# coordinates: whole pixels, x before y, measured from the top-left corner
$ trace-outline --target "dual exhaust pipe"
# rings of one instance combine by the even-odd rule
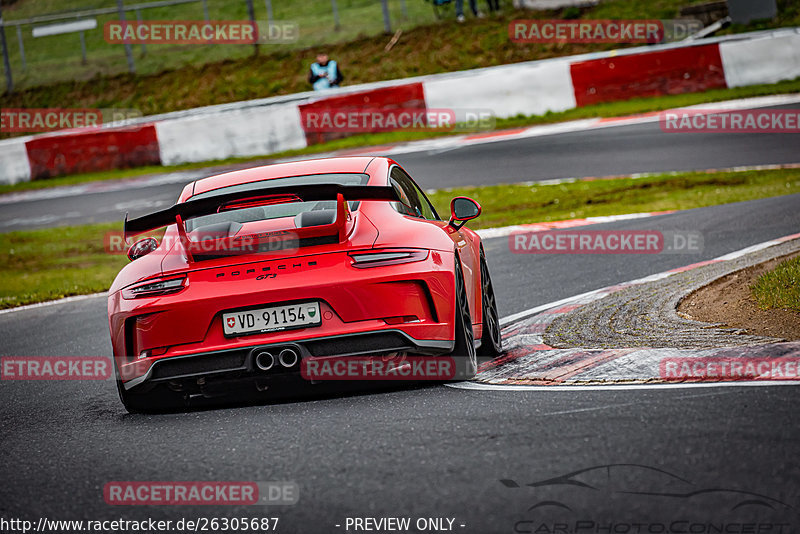
[[[255,366],[262,371],[268,371],[278,364],[287,369],[296,366],[300,359],[298,352],[292,348],[283,348],[278,354],[277,359],[271,352],[265,351],[261,351],[255,354]]]

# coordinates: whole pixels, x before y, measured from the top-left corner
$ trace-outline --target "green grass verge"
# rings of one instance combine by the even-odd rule
[[[800,256],[783,262],[782,262],[773,270],[760,276],[756,282],[751,287],[751,291],[761,309],[788,309],[800,312]]]
[[[462,195],[472,197],[482,205],[482,216],[468,224],[474,229],[520,224],[629,213],[680,210],[796,193],[800,193],[800,169],[782,169],[780,170],[707,173],[701,172],[668,174],[635,179],[629,178],[574,182],[556,185],[525,185],[517,184],[493,186],[456,188],[436,192],[429,196],[440,215],[449,214],[449,202],[452,197]]]
[[[102,245],[105,232],[121,229],[119,223],[102,224],[16,232],[0,234],[0,270],[2,277],[0,284],[0,309],[60,298],[73,295],[86,294],[107,290],[115,275],[128,260],[124,255],[118,256],[106,254]]]
[[[800,93],[800,78],[790,81],[730,89],[711,90],[706,92],[633,99],[621,102],[598,104],[545,115],[521,116],[497,120],[495,130],[600,117],[617,117],[735,99],[771,95]],[[362,134],[304,148],[271,155],[235,158],[185,164],[167,167],[151,166],[74,175],[8,185],[0,185],[0,194],[114,179],[133,178],[152,174],[260,161],[269,160],[334,151],[376,146],[376,152],[380,153],[379,146],[442,136],[451,134],[436,131],[408,132],[398,132]]]
[[[483,205],[483,215],[469,224],[473,229],[516,224],[638,212],[685,209],[796,193],[800,193],[800,169],[751,172],[685,173],[647,177],[577,182],[558,185],[505,185],[465,188],[437,191],[429,196],[442,217],[449,213],[449,201],[455,195],[469,195]],[[106,232],[121,230],[120,222],[16,232],[0,234],[0,296],[0,309],[73,295],[86,294],[106,290],[119,270],[128,260],[123,256],[104,253],[103,238]]]

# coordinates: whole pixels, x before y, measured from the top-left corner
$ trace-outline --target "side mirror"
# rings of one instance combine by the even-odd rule
[[[152,237],[148,237],[139,240],[129,247],[127,254],[128,258],[132,261],[144,256],[157,249],[158,243],[156,239]]]
[[[457,229],[461,228],[467,221],[477,218],[481,213],[481,206],[474,200],[468,197],[457,197],[451,200],[451,218],[449,222],[450,225]]]

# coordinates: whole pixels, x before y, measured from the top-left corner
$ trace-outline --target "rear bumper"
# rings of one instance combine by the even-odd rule
[[[313,355],[347,355],[357,353],[346,346],[353,340],[378,339],[361,352],[374,354],[401,350],[423,354],[442,352],[454,342],[454,326],[452,254],[432,250],[423,261],[364,269],[353,268],[349,255],[339,252],[276,260],[266,260],[230,267],[215,267],[189,272],[186,288],[176,294],[127,300],[117,291],[109,296],[109,323],[114,354],[121,378],[132,387],[151,378],[155,369],[176,365],[169,362],[209,355],[248,354],[253,348],[296,344]],[[231,337],[223,334],[222,315],[227,312],[300,302],[318,300],[324,323],[319,326]],[[393,332],[405,341],[381,345],[379,336],[390,336]],[[236,357],[232,369],[242,370],[244,364]]]
[[[300,359],[317,357],[376,356],[400,352],[407,352],[423,355],[442,355],[452,351],[454,341],[436,340],[417,340],[397,328],[378,331],[313,338],[300,341],[265,344],[164,358],[153,361],[146,367],[137,361],[120,368],[123,385],[126,390],[153,384],[167,382],[201,383],[203,379],[223,378],[228,379],[270,379],[300,372],[300,361],[288,367],[278,364],[268,370],[260,369],[256,364],[256,355],[266,351],[276,356],[284,349],[293,349]]]

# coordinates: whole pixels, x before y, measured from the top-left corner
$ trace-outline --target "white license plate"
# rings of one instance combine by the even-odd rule
[[[225,313],[222,317],[225,336],[251,334],[269,332],[301,327],[321,325],[320,305],[317,301],[291,305],[268,307],[259,309],[245,310]]]

